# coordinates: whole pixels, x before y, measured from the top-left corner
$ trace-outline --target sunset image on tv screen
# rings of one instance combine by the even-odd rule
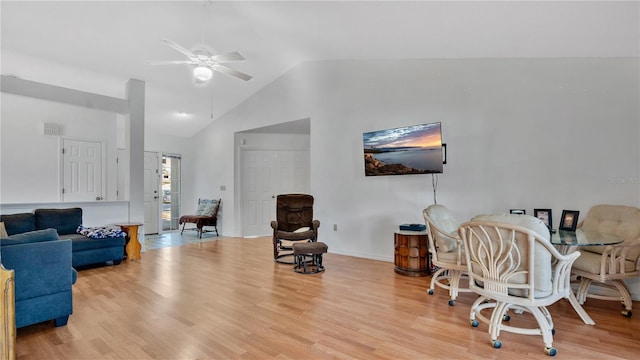
[[[366,176],[416,174],[443,173],[441,122],[409,126],[363,133],[363,140],[365,171]]]

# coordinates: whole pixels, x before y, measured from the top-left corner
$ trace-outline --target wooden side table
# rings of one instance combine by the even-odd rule
[[[411,231],[401,230],[395,232],[394,238],[395,248],[395,267],[394,271],[399,274],[410,276],[425,276],[430,274],[431,267],[428,249],[428,237],[426,231]]]
[[[120,228],[126,233],[129,240],[127,243],[125,248],[127,256],[127,260],[132,260],[141,259],[141,245],[138,240],[138,228],[144,224],[138,223],[120,223],[115,225],[122,227]]]

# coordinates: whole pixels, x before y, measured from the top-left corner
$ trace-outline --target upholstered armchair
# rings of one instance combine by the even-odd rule
[[[438,204],[434,204],[423,210],[423,216],[425,221],[428,240],[428,247],[431,254],[431,264],[438,269],[432,275],[431,281],[428,294],[433,295],[435,286],[448,290],[450,298],[448,304],[453,307],[459,292],[466,292],[471,291],[466,287],[460,288],[460,283],[461,279],[466,279],[466,273],[467,269],[464,256],[464,252],[461,241],[458,234],[458,228],[460,224],[453,216],[447,207]]]
[[[529,215],[519,215],[505,214],[479,216],[461,225],[459,232],[465,248],[465,255],[469,279],[469,288],[481,296],[472,305],[470,314],[471,326],[479,326],[478,318],[489,324],[489,333],[494,348],[499,348],[503,345],[498,339],[501,330],[525,335],[542,335],[546,354],[553,356],[558,352],[553,346],[553,336],[555,332],[551,316],[546,307],[563,298],[573,302],[570,281],[572,265],[581,252],[573,252],[567,255],[561,254],[550,242],[548,229],[542,221]],[[534,316],[539,328],[523,328],[512,326],[503,321],[509,309],[526,311]],[[481,314],[482,309],[492,309],[491,317],[486,317]]]
[[[289,264],[294,264],[292,244],[295,242],[304,241],[310,242],[317,241],[320,222],[313,219],[313,208],[314,200],[313,196],[305,194],[282,194],[277,196],[276,203],[276,220],[271,222],[271,226],[273,230],[273,247],[274,261]]]
[[[634,207],[617,205],[596,205],[589,210],[585,218],[578,226],[582,230],[614,235],[624,240],[623,244],[604,246],[581,247],[582,256],[575,263],[572,270],[573,274],[578,276],[579,284],[576,295],[577,299],[582,305],[588,297],[606,300],[622,301],[624,308],[621,313],[629,318],[632,314],[632,299],[624,280],[640,277],[640,209]]]

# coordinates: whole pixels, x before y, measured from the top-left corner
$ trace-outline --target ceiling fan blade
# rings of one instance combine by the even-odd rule
[[[174,61],[147,61],[148,64],[153,65],[159,65],[178,64],[193,64],[193,62],[189,60],[176,60]]]
[[[235,51],[233,52],[211,56],[211,60],[220,63],[236,61],[244,60],[245,58],[239,52]]]
[[[251,80],[253,76],[230,68],[226,66],[218,64],[217,64],[212,68],[215,70],[234,77],[241,79],[245,81]]]
[[[162,39],[161,42],[166,45],[167,45],[184,54],[190,57],[194,57],[195,55],[194,53],[190,51],[178,44],[170,40],[166,39]]]

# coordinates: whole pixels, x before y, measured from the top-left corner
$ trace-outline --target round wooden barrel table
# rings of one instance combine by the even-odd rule
[[[395,267],[394,271],[399,274],[410,276],[425,276],[430,274],[431,267],[428,249],[428,239],[426,231],[412,231],[400,230],[395,232],[394,236],[395,252]]]

